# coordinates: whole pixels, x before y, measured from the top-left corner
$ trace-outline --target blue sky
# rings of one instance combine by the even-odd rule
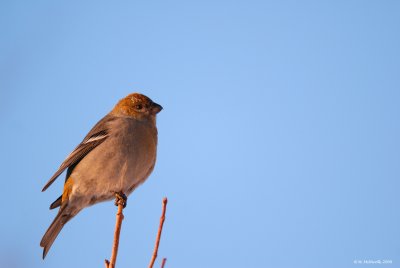
[[[111,201],[87,208],[67,224],[55,242],[45,261],[41,259],[40,239],[56,214],[47,207],[62,192],[62,178],[43,194],[40,190],[62,161],[98,120],[108,113],[119,99],[132,92],[142,92],[165,107],[158,117],[159,139],[158,162],[149,180],[131,195],[125,213],[117,267],[146,267],[150,259],[164,196],[169,198],[167,217],[158,257],[168,257],[167,267],[238,267],[355,267],[354,260],[393,260],[391,267],[399,267],[400,237],[399,187],[400,167],[400,74],[400,3],[396,1],[196,1],[70,1],[61,4],[50,1],[3,1],[0,5],[0,58],[1,180],[3,188],[0,207],[3,214],[0,224],[0,257],[5,267],[103,267],[103,260],[110,256],[116,208]]]

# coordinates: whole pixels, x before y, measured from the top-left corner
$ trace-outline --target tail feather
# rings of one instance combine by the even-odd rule
[[[61,206],[62,200],[62,195],[50,205],[50,209],[53,209]]]
[[[66,223],[72,218],[72,215],[64,212],[65,209],[60,209],[60,210],[48,229],[47,230],[42,239],[39,246],[43,247],[43,259],[45,258],[54,241],[65,224]]]

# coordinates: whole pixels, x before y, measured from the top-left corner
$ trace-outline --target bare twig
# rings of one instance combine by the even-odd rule
[[[165,265],[167,260],[168,259],[164,258],[162,260],[161,268],[164,268]]]
[[[118,205],[118,211],[116,215],[116,221],[112,251],[110,261],[106,260],[105,259],[105,264],[106,268],[115,268],[115,266],[118,250],[120,233],[121,229],[122,221],[124,217],[123,212],[124,205],[124,201],[120,200],[116,201]]]
[[[148,267],[151,268],[152,268],[157,257],[158,249],[160,241],[162,230],[165,219],[166,208],[167,202],[167,198],[165,197],[164,196],[162,204],[163,202],[162,214],[160,218],[160,222],[155,245],[152,257],[150,263]],[[163,265],[165,265],[165,263],[163,259]],[[165,261],[166,259],[164,257]]]

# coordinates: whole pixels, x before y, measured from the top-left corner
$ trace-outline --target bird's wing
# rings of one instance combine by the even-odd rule
[[[69,155],[64,161],[59,168],[46,184],[41,191],[45,191],[56,179],[64,170],[68,168],[69,173],[71,173],[73,168],[78,164],[80,160],[84,158],[89,152],[106,140],[109,135],[109,122],[114,120],[116,116],[107,115],[96,124],[83,140]]]

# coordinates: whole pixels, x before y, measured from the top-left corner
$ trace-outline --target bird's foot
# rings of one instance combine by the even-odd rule
[[[116,194],[115,192],[115,205],[117,206],[122,205],[124,209],[125,208],[127,204],[127,196],[121,192],[117,192]]]

